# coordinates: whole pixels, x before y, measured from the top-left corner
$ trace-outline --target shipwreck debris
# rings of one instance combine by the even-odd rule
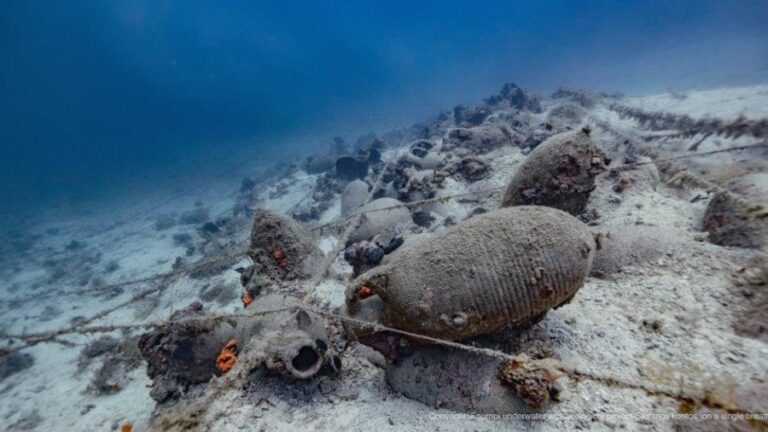
[[[768,252],[768,173],[750,173],[726,182],[725,190],[715,193],[707,207],[702,224],[704,231],[708,232],[710,241],[715,244],[726,246],[731,246],[758,249]]]
[[[363,213],[358,227],[349,237],[349,243],[372,239],[375,236],[387,230],[393,231],[404,224],[412,224],[412,219],[410,210],[402,205],[401,201],[391,198],[381,198],[370,202],[359,209]]]
[[[539,100],[536,96],[513,83],[507,83],[502,88],[499,94],[491,96],[485,100],[487,105],[506,106],[517,109],[530,111],[534,113],[538,113],[542,112],[541,104]]]
[[[337,177],[343,180],[351,181],[357,179],[362,179],[367,176],[369,168],[369,163],[367,159],[362,159],[351,156],[342,156],[335,161],[335,169]]]
[[[596,147],[590,138],[590,129],[584,128],[578,131],[559,134],[548,139],[534,150],[516,172],[507,187],[502,202],[502,207],[521,205],[538,205],[554,207],[577,216],[583,211],[590,194],[595,189],[595,177],[604,171],[610,160],[604,152]]]
[[[275,280],[290,280],[311,277],[318,261],[324,256],[308,232],[294,220],[265,209],[256,209],[248,255],[254,262],[255,270]],[[252,269],[251,274],[256,273]]]
[[[270,372],[297,379],[308,379],[323,371],[338,371],[341,366],[341,361],[329,339],[327,321],[322,317],[300,309],[298,300],[277,294],[269,294],[254,300],[247,309],[244,315],[224,320],[211,320],[200,303],[195,303],[171,316],[171,323],[141,336],[139,344],[142,354],[147,363],[147,373],[153,381],[151,396],[159,402],[180,398],[192,386],[206,383],[216,376],[232,373],[234,368],[239,366],[242,374],[263,366]]]
[[[547,207],[519,206],[481,214],[443,232],[403,246],[386,263],[363,274],[352,282],[347,292],[346,311],[350,316],[379,322],[385,325],[424,335],[456,340],[491,332],[509,325],[522,325],[567,302],[583,284],[591,268],[596,246],[593,234],[582,222],[562,211]],[[350,326],[350,331],[359,337],[371,332],[370,328]],[[361,287],[369,287],[376,296],[361,298]]]
[[[351,182],[345,187],[341,197],[341,213],[344,217],[348,216],[365,204],[368,198],[369,192],[369,187],[367,183],[358,179]]]
[[[485,124],[485,125],[469,128],[457,128],[448,133],[443,146],[444,151],[453,151],[460,155],[481,154],[487,153],[493,150],[506,145],[517,145],[523,140],[517,133],[505,125],[495,124]]]

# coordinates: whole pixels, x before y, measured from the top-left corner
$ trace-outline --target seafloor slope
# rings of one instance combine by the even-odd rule
[[[614,160],[608,168],[629,164],[624,171],[607,170],[599,176],[580,219],[616,240],[609,257],[571,301],[531,327],[499,338],[497,349],[558,359],[568,371],[557,400],[541,411],[554,417],[535,424],[540,430],[635,428],[658,430],[719,428],[722,424],[610,414],[768,413],[768,299],[764,231],[757,230],[750,246],[725,239],[712,244],[705,218],[710,201],[725,189],[754,207],[766,204],[768,86],[759,86],[632,98],[564,88],[546,99],[509,86],[482,104],[442,113],[436,119],[376,137],[366,135],[347,147],[339,140],[334,148],[307,161],[283,164],[245,180],[223,177],[202,187],[172,191],[174,201],[157,192],[137,206],[116,201],[108,212],[76,217],[60,212],[33,226],[12,227],[2,234],[0,308],[4,355],[0,361],[0,417],[5,430],[118,430],[124,423],[147,429],[156,406],[137,339],[149,326],[198,300],[212,313],[242,312],[240,275],[235,269],[250,263],[245,254],[254,208],[263,207],[294,217],[313,233],[330,266],[327,274],[281,286],[314,307],[335,313],[344,302],[345,284],[354,273],[339,244],[349,220],[341,220],[343,186],[358,176],[374,187],[373,194],[415,204],[409,209],[413,220],[401,220],[393,229],[407,241],[412,235],[436,232],[498,206],[505,186],[532,149],[553,134],[589,126],[593,141]],[[428,406],[395,393],[386,383],[383,359],[339,338],[343,367],[340,374],[295,384],[288,381],[228,389],[212,400],[204,424],[212,430],[375,430],[391,428],[425,430],[529,430],[529,421],[453,415],[453,411]],[[741,427],[766,427],[766,419],[732,424]],[[334,165],[344,153],[355,157]]]

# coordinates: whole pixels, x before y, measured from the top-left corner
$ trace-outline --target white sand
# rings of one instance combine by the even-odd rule
[[[571,368],[622,381],[681,387],[685,389],[720,389],[741,381],[763,386],[768,382],[768,344],[736,335],[730,325],[749,304],[729,278],[737,252],[714,247],[664,257],[647,266],[630,268],[610,279],[590,279],[570,304],[548,314],[545,320],[530,329],[521,345],[545,340],[554,355]],[[290,403],[275,397],[257,407],[248,398],[220,408],[227,411],[215,430],[458,430],[559,430],[575,428],[598,430],[614,428],[672,430],[674,422],[597,418],[606,413],[677,413],[679,402],[670,398],[588,380],[567,383],[561,402],[550,405],[547,414],[583,414],[585,418],[531,422],[454,416],[450,411],[431,408],[390,392],[381,369],[347,352],[337,391],[308,403]],[[119,262],[119,270],[100,276],[107,284],[168,272],[177,256],[183,256],[186,248],[174,245],[172,235],[185,232],[197,236],[192,225],[157,231],[152,227],[157,216],[183,213],[200,199],[213,215],[225,213],[235,202],[240,178],[230,177],[209,183],[197,193],[169,199],[156,192],[142,201],[115,202],[98,213],[67,218],[66,211],[57,212],[54,221],[38,226],[38,233],[56,225],[60,233],[44,236],[34,247],[42,254],[66,258],[65,245],[74,238],[86,243],[86,249],[101,252],[101,261],[92,266],[99,270],[112,260]],[[97,363],[77,375],[77,362],[81,346],[100,335],[74,335],[63,338],[79,346],[43,343],[26,350],[36,359],[32,368],[11,376],[0,384],[0,418],[6,428],[35,411],[40,417],[36,430],[112,430],[124,421],[145,426],[155,406],[149,395],[149,381],[142,367],[129,372],[130,379],[118,393],[99,397],[87,389]],[[47,285],[45,269],[38,263],[21,264],[17,272],[3,271],[0,299],[28,299],[20,305],[2,301],[2,329],[10,334],[66,328],[72,317],[91,315],[125,301],[151,284],[130,285],[114,297],[69,294],[78,286]],[[683,99],[669,94],[624,99],[621,103],[647,110],[660,110],[700,117],[706,116],[762,118],[768,116],[768,86],[688,92]],[[657,189],[625,194],[619,202],[601,207],[601,223],[616,218],[679,229],[694,237],[705,203],[690,203],[696,192],[658,185]],[[237,272],[229,271],[204,281],[184,277],[174,281],[161,294],[117,310],[92,324],[127,324],[167,319],[171,312],[193,302],[204,285],[221,284],[239,287]],[[317,177],[299,172],[258,193],[257,204],[284,213],[309,200]],[[503,186],[525,157],[517,148],[503,148],[488,155],[494,174],[485,182],[491,187]],[[479,203],[451,201],[428,209],[444,217],[453,216],[460,221],[474,206],[496,207],[499,194]],[[333,307],[343,304],[344,283],[330,278],[313,288],[319,301]],[[600,105],[590,113],[622,130],[633,131],[637,125]],[[592,199],[604,203],[614,195],[611,182],[601,182]],[[465,184],[449,179],[440,196],[467,191]],[[319,223],[331,222],[341,214],[338,199],[322,216]],[[336,245],[337,239],[330,235],[318,240],[322,250],[328,254]],[[224,305],[210,304],[213,309],[228,312],[239,311],[239,298]],[[340,260],[334,268],[343,277],[349,275],[349,267]],[[657,320],[662,324],[657,332],[642,323]],[[734,144],[720,137],[710,146]],[[399,152],[393,149],[384,155],[388,161]],[[53,296],[34,299],[55,289]],[[597,139],[611,139],[597,130]],[[199,250],[190,259],[190,263],[201,256]]]

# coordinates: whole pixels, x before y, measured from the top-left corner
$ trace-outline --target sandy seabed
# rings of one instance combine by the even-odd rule
[[[542,349],[584,378],[565,377],[560,397],[539,414],[455,412],[422,404],[399,395],[388,386],[382,366],[353,348],[345,350],[341,375],[317,380],[317,389],[305,399],[279,394],[244,394],[238,389],[221,395],[209,410],[223,414],[210,425],[211,430],[523,430],[606,429],[681,430],[721,429],[725,422],[736,428],[765,427],[768,410],[768,337],[760,330],[741,331],[744,322],[766,298],[766,281],[742,278],[761,251],[708,244],[701,223],[710,195],[706,189],[662,178],[616,191],[616,180],[601,176],[587,206],[591,226],[620,228],[642,225],[668,229],[680,243],[658,245],[662,253],[632,262],[608,277],[590,277],[570,304],[553,311],[514,340],[519,350]],[[162,320],[197,299],[219,314],[242,311],[240,276],[234,269],[249,262],[246,257],[232,259],[224,270],[178,275],[122,286],[116,284],[172,271],[205,259],[244,251],[251,226],[233,216],[239,208],[258,206],[293,215],[316,204],[315,186],[323,174],[309,174],[301,168],[284,167],[258,180],[256,187],[240,189],[241,173],[226,176],[170,201],[161,189],[137,201],[113,203],[98,214],[74,215],[59,213],[23,232],[6,233],[0,277],[0,313],[4,336],[50,331],[86,323],[91,326],[147,323]],[[105,333],[71,334],[24,349],[0,369],[0,422],[5,430],[117,430],[129,423],[138,431],[147,428],[156,405],[149,392],[151,384],[138,351],[119,344],[140,332],[119,330]],[[657,131],[617,113],[614,104],[646,111],[732,121],[741,116],[756,120],[768,117],[768,86],[759,86],[618,98],[594,95],[588,104],[574,97],[541,98],[541,113],[498,108],[482,121],[486,124],[524,116],[531,132],[545,122],[561,130],[591,125],[593,140],[620,164],[624,143],[599,123],[640,141],[663,157],[685,154],[694,142],[699,153],[762,142],[756,137],[678,136],[672,131]],[[521,145],[503,145],[482,155],[490,171],[481,181],[467,181],[452,175],[437,189],[437,197],[503,187],[529,152]],[[766,173],[765,148],[686,159],[681,162],[699,177],[718,183],[749,173]],[[500,193],[480,193],[472,199],[451,199],[425,208],[435,219],[431,227],[406,230],[403,235],[439,231],[466,218],[477,208],[498,208]],[[341,306],[352,269],[341,257],[334,262],[332,276],[304,289],[311,292],[316,306],[331,309]],[[408,130],[390,134],[382,158],[388,163],[404,156],[413,137]],[[317,217],[303,222],[310,228],[341,217],[340,194],[331,194]],[[323,230],[316,240],[325,254],[336,249],[341,231]],[[435,139],[458,124],[450,114],[435,123]],[[225,234],[206,238],[202,224],[220,220]],[[99,352],[93,343],[106,335],[118,342]],[[685,399],[690,395],[712,402],[702,406]],[[159,285],[163,287],[137,300],[133,296]],[[566,105],[578,113],[575,118],[560,114]],[[675,389],[676,396],[653,388]],[[25,343],[16,338],[8,349]]]

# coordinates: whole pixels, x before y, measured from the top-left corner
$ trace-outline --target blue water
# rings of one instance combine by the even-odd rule
[[[172,1],[3,1],[0,7],[0,199],[4,214],[45,209],[52,201],[100,198],[142,179],[151,187],[153,175],[171,170],[195,170],[196,163],[179,164],[179,160],[219,160],[247,149],[265,161],[288,159],[325,148],[336,134],[351,140],[358,134],[413,123],[459,103],[473,103],[509,82],[546,93],[564,84],[631,94],[756,83],[768,76],[768,2],[764,1],[407,1],[290,1],[270,2]]]

